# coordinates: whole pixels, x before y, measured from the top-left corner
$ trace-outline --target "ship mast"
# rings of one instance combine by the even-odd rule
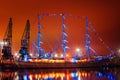
[[[40,53],[42,53],[41,50],[41,45],[43,42],[41,40],[42,35],[41,37],[42,33],[41,35],[41,29],[40,18],[41,18],[39,14],[38,17],[38,46],[37,44],[38,48],[38,54],[40,58],[42,54]]]
[[[66,31],[65,18],[65,14],[60,15],[62,16],[62,43],[63,53],[64,59],[66,56],[66,52],[68,47],[67,44],[68,40],[67,42],[67,35]]]

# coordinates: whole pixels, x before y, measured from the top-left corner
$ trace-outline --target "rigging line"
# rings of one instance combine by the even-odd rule
[[[91,22],[90,21],[89,19],[90,28],[91,27],[96,36],[98,36],[100,41],[101,41],[101,43],[105,45],[107,49],[111,51],[112,53],[113,51],[103,40],[99,35],[99,34],[95,29]]]
[[[91,38],[90,38],[93,42],[98,44],[98,40],[100,44],[101,42],[99,39],[97,40],[93,39],[91,35]],[[106,48],[106,45],[102,43],[102,45],[105,45],[105,47],[109,52],[110,50],[110,48],[109,50],[107,46]]]
[[[9,27],[9,23],[8,25],[4,35],[4,39],[8,36],[7,33],[8,35]]]
[[[47,40],[46,41],[48,44],[50,49],[53,50],[52,48],[52,44],[51,46],[50,42],[47,37],[43,36],[43,40]]]
[[[44,35],[43,38],[44,36],[43,40],[46,40],[48,44],[50,49],[52,50],[52,46],[50,45],[50,41],[48,41],[48,40]],[[35,43],[37,42],[37,37],[36,40],[34,41],[34,45],[37,49],[38,48]]]
[[[36,16],[31,24],[31,26],[34,26],[37,21],[38,18]]]
[[[43,36],[43,40],[47,40],[46,41],[48,44],[50,49],[53,50],[52,45],[51,46],[50,42],[47,37]],[[55,15],[42,14],[44,15],[40,15],[44,18],[47,16],[50,17]]]
[[[92,25],[92,29],[90,30],[89,29],[91,28],[87,29],[90,31],[92,30],[93,30],[93,32],[97,33],[93,26]],[[102,39],[99,39],[99,37],[97,38],[101,41],[100,42],[102,41],[103,44],[105,44]],[[88,26],[91,27],[89,26],[90,22],[88,18],[88,20]],[[108,49],[108,46],[105,45],[107,49]],[[110,50],[110,49],[109,48],[109,50]]]
[[[91,51],[96,55],[99,55],[98,51],[97,53],[95,49],[94,51],[94,49],[90,47]]]
[[[66,14],[62,13],[63,14],[51,14],[47,13],[46,14],[44,13],[42,14],[38,14],[42,17],[46,17],[44,16],[53,17],[53,16],[58,17],[56,16],[60,17],[64,14],[65,17],[68,17],[77,18],[83,19],[87,16],[75,16],[71,14]]]
[[[49,40],[46,36],[42,36],[42,39],[46,41],[48,44],[50,49],[53,50],[52,45],[51,45]],[[37,42],[37,40],[34,41]],[[34,45],[35,45],[35,44],[34,43]]]

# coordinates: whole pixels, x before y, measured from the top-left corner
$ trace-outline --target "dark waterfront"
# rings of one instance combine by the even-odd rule
[[[33,70],[35,69],[31,70],[19,70],[15,71],[11,70],[1,70],[0,73],[0,80],[120,80],[120,69],[116,68],[110,68],[112,69],[106,68],[101,69],[89,68],[90,69],[86,68],[88,69],[82,68],[83,69],[78,68],[80,69],[37,69]]]

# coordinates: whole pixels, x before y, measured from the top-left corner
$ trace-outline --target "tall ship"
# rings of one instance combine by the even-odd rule
[[[3,44],[1,60],[0,67],[3,68],[12,68],[16,69],[23,68],[29,69],[34,68],[67,68],[94,67],[109,67],[107,66],[113,67],[114,65],[116,66],[120,66],[116,64],[116,56],[114,52],[111,48],[107,46],[93,26],[89,19],[85,16],[75,16],[68,14],[40,14],[39,16],[38,14],[38,18],[37,29],[38,27],[37,35],[37,39],[34,39],[36,40],[32,42],[32,51],[30,51],[30,21],[28,20],[26,21],[26,25],[21,39],[21,43],[20,50],[19,49],[18,53],[12,54],[12,18],[10,18],[7,30],[6,31],[3,40]],[[61,27],[55,29],[56,31],[55,33],[52,33],[52,31],[49,30],[45,30],[46,35],[51,37],[53,40],[54,35],[55,35],[62,37],[58,40],[60,41],[53,41],[55,42],[55,46],[50,50],[45,49],[45,48],[43,45],[47,43],[47,42],[43,41],[44,32],[43,34],[42,30],[43,24],[46,25],[50,26],[49,23],[54,24],[58,26],[60,25]],[[81,40],[77,43],[83,43],[81,44],[77,44],[81,46],[81,47],[74,48],[72,47],[71,49],[71,43],[76,41],[77,37],[78,38]],[[108,52],[108,54],[106,55],[99,55],[103,52]],[[55,18],[53,21],[48,18]],[[49,44],[52,44],[52,42],[50,43],[48,40],[48,45]],[[73,33],[74,31],[75,35],[73,36],[72,32]],[[81,34],[78,34],[78,32],[81,32]],[[104,50],[100,50],[102,49],[106,49],[106,51]],[[51,32],[52,34],[52,37],[51,34],[48,32]],[[48,29],[49,29],[53,27],[49,27]],[[60,35],[56,34],[59,33]],[[56,19],[59,18],[58,20]],[[74,30],[72,29],[75,28]]]

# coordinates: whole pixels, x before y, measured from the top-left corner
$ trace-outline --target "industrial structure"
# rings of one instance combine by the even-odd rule
[[[5,33],[3,40],[3,44],[4,42],[2,52],[3,53],[2,58],[2,60],[4,60],[8,59],[13,60],[12,51],[12,18],[10,18],[9,21],[8,26]]]
[[[22,36],[21,43],[21,47],[19,53],[21,54],[20,59],[24,60],[28,60],[26,59],[30,57],[29,53],[30,39],[30,22],[31,21],[27,20],[25,28]]]

